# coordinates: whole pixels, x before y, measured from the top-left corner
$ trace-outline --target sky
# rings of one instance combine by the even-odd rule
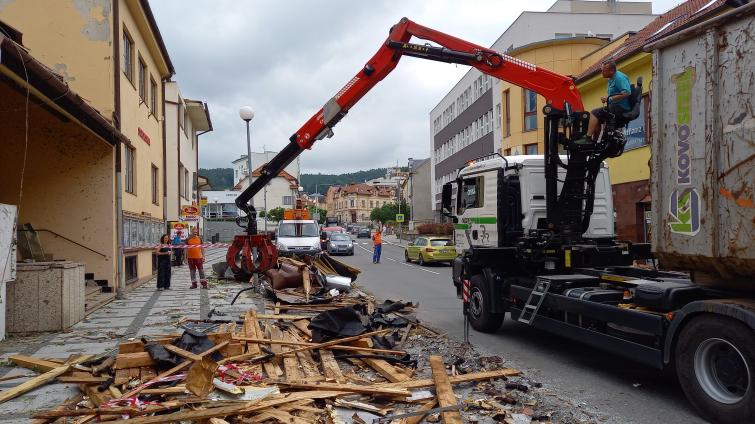
[[[238,115],[240,106],[249,105],[256,111],[251,124],[252,151],[281,150],[294,133],[358,72],[386,39],[389,28],[405,16],[418,23],[488,48],[524,9],[545,12],[555,0],[531,0],[526,2],[507,0],[454,1],[450,0],[387,0],[370,2],[335,0],[306,1],[302,0],[154,0],[150,3],[176,71],[175,77],[184,98],[206,101],[215,130],[200,137],[200,168],[232,167],[231,162],[247,152],[245,124]],[[395,70],[364,97],[334,129],[334,137],[320,141],[300,156],[302,173],[339,173],[406,164],[408,159],[430,157],[430,111],[467,71],[468,67],[404,57]],[[662,13],[680,2],[676,0],[653,0],[653,13]]]

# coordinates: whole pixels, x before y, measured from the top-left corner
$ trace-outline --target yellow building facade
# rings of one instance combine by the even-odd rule
[[[24,45],[43,63],[61,76],[70,87],[84,98],[125,136],[116,147],[115,169],[116,211],[122,211],[111,225],[119,230],[118,242],[124,259],[117,268],[117,281],[109,281],[109,285],[125,289],[125,283],[141,282],[152,278],[155,267],[151,247],[157,240],[164,227],[163,188],[164,139],[163,128],[163,85],[175,72],[147,0],[93,0],[85,2],[73,0],[48,1],[44,0],[10,0],[0,3],[0,18],[24,34]]]
[[[649,221],[647,217],[650,209],[649,184],[650,172],[649,162],[651,153],[649,143],[650,138],[648,121],[649,111],[649,91],[652,78],[652,54],[639,51],[616,62],[617,69],[628,76],[632,84],[636,83],[638,76],[643,78],[643,93],[640,116],[624,130],[627,141],[624,153],[619,157],[606,159],[611,181],[616,213],[616,232],[619,238],[639,242],[648,242]],[[577,82],[586,109],[591,110],[602,106],[601,99],[607,92],[607,80],[598,72],[581,75]],[[594,67],[594,63],[585,63],[585,68]]]
[[[502,137],[501,152],[506,155],[529,154],[542,154],[544,133],[542,109],[545,105],[545,99],[541,96],[510,83],[502,81],[501,85],[501,113]],[[576,75],[582,71],[582,58],[607,44],[608,40],[591,37],[573,37],[575,38],[555,39],[529,44],[510,51],[506,54],[547,69],[565,75]]]

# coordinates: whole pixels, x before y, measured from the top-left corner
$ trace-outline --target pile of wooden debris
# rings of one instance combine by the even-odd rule
[[[124,421],[135,423],[193,422],[294,423],[418,423],[427,417],[441,416],[446,423],[461,423],[460,409],[464,407],[454,394],[453,385],[518,376],[518,371],[505,368],[462,374],[455,368],[447,367],[442,356],[428,357],[431,370],[415,370],[417,360],[402,349],[408,338],[424,338],[428,344],[441,336],[412,317],[412,305],[397,302],[377,305],[366,296],[335,297],[331,303],[290,305],[271,304],[265,314],[249,311],[237,321],[229,322],[183,320],[182,333],[125,342],[118,345],[118,351],[98,356],[86,355],[66,360],[44,360],[18,355],[9,358],[14,364],[41,372],[38,376],[0,394],[0,403],[55,380],[79,385],[81,394],[50,410],[34,413],[35,423],[59,422]]]

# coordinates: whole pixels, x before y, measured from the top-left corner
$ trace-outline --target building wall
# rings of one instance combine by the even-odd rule
[[[411,205],[413,211],[412,213],[414,221],[428,221],[433,220],[433,214],[432,207],[433,199],[431,195],[431,181],[430,177],[431,161],[427,160],[419,165],[413,172],[411,179],[412,191],[412,195],[413,199]]]
[[[596,38],[581,38],[561,39],[535,43],[510,52],[510,55],[543,68],[565,75],[575,75],[581,71],[582,57],[609,42]],[[524,145],[537,145],[537,154],[542,154],[544,150],[543,143],[544,134],[542,109],[545,105],[545,98],[537,95],[536,120],[537,130],[525,130],[524,108],[525,102],[525,90],[513,84],[506,82],[501,82],[500,87],[502,91],[501,97],[504,98],[504,93],[508,91],[509,104],[510,132],[506,132],[506,102],[502,101],[502,111],[503,123],[501,150],[504,154],[526,154]]]
[[[86,272],[94,273],[96,279],[105,279],[112,288],[116,285],[116,264],[117,254],[115,216],[115,184],[113,171],[115,163],[115,148],[81,127],[69,116],[64,115],[47,106],[40,107],[33,104],[29,109],[29,135],[23,182],[23,200],[19,203],[25,140],[25,97],[17,90],[0,81],[0,104],[4,111],[0,134],[2,145],[0,152],[0,203],[10,204],[19,205],[19,226],[29,223],[39,230],[50,230],[100,253],[95,253],[47,232],[40,231],[39,236],[44,252],[53,254],[54,259],[67,259],[85,264]],[[31,102],[40,101],[32,96]]]
[[[65,0],[54,1],[40,0],[8,0],[0,2],[0,19],[23,33],[23,43],[33,53],[36,58],[62,76],[72,89],[84,98],[110,120],[114,109],[113,50],[113,20],[111,0],[91,0],[87,1]]]
[[[239,158],[233,161],[232,163],[234,170],[234,185],[243,179],[248,173],[247,166],[246,153]],[[256,170],[258,168],[263,164],[267,163],[278,154],[278,152],[272,151],[256,152],[252,150],[252,168]],[[300,169],[298,160],[294,160],[283,169],[285,171],[298,180],[300,179]],[[252,148],[254,148],[254,144],[256,144],[253,133],[252,134]]]
[[[180,134],[178,113],[179,95],[177,84],[173,82],[165,82],[165,112],[164,123],[166,141],[165,146],[165,156],[166,160],[165,169],[166,195],[165,197],[166,207],[166,220],[171,221],[179,220],[180,203],[179,184],[179,157],[178,152],[179,146],[177,141]]]
[[[148,73],[159,85],[166,74],[158,69],[157,59],[154,49],[149,45],[152,36],[143,20],[138,2],[120,0],[117,43],[120,43],[120,52],[124,52],[122,34],[125,29],[134,42],[133,81],[126,77],[122,63],[119,70],[120,84],[120,101],[121,131],[131,142],[135,152],[135,193],[125,192],[124,180],[123,209],[124,217],[138,218],[144,221],[146,225],[164,225],[162,176],[163,158],[161,96],[162,90],[158,89],[157,111],[150,108],[149,77],[147,79],[147,99],[140,99],[138,88],[138,69],[139,57],[146,63]],[[126,256],[138,255],[138,280],[145,280],[153,276],[152,265],[153,247],[132,247],[126,250]],[[157,202],[152,202],[152,183],[151,178],[152,166],[157,166],[159,175]],[[157,243],[157,239],[145,240],[146,245]],[[121,153],[124,158],[126,146]]]

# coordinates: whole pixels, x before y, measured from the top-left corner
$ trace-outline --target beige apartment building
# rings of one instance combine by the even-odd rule
[[[166,81],[165,86],[165,163],[163,177],[164,186],[163,193],[165,209],[165,220],[170,221],[177,221],[181,219],[180,212],[182,207],[200,204],[198,166],[199,136],[212,130],[212,124],[207,104],[203,101],[186,99],[182,95],[177,83],[173,81]],[[200,222],[188,222],[190,227],[196,226]]]
[[[116,219],[110,225],[118,230],[119,255],[124,261],[116,261],[116,279],[107,283],[125,291],[127,283],[138,283],[152,278],[156,265],[151,248],[165,228],[165,162],[164,101],[165,84],[175,72],[147,0],[103,0],[81,1],[9,0],[0,3],[0,15],[3,21],[24,33],[23,45],[42,63],[61,76],[65,83],[110,122],[123,137],[117,139],[114,166],[115,201]]]
[[[396,201],[395,190],[377,187],[362,183],[356,183],[343,186],[330,186],[326,195],[326,208],[328,217],[336,217],[340,223],[344,224],[349,223],[355,223],[366,224],[370,222],[370,214],[373,209]]]

